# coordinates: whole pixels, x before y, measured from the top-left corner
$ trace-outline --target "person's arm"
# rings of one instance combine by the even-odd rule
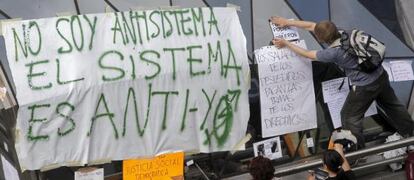
[[[280,48],[286,47],[290,49],[301,56],[308,58],[312,60],[316,60],[316,52],[318,51],[312,51],[304,49],[286,40],[282,39],[276,39],[272,40],[273,44]]]
[[[343,168],[344,172],[352,170],[351,169],[350,165],[349,163],[345,157],[343,150],[343,145],[338,143],[337,143],[333,145],[335,146],[334,147],[335,151],[336,151],[340,154],[344,161],[342,165],[342,170]]]
[[[278,17],[272,16],[271,18],[271,22],[276,25],[280,27],[290,26],[294,26],[300,28],[313,32],[315,28],[316,24],[315,22],[308,21],[294,20],[290,20],[282,17]]]

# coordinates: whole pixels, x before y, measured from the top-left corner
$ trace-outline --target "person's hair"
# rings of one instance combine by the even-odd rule
[[[337,151],[333,150],[328,150],[324,153],[323,158],[323,162],[329,170],[333,172],[338,173],[341,171],[341,165],[342,165],[344,161],[342,157]]]
[[[254,180],[271,180],[274,176],[275,169],[274,168],[271,162],[271,160],[262,156],[258,156],[254,158],[253,158],[250,163],[250,173],[252,176]]]
[[[337,39],[341,37],[341,36],[335,24],[329,21],[322,21],[318,23],[317,23],[315,27],[314,32],[319,41],[323,42],[324,43],[332,43]]]

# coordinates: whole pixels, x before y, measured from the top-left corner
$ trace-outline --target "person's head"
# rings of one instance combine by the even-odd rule
[[[340,172],[341,168],[342,165],[344,161],[342,157],[337,151],[333,150],[328,150],[324,153],[323,157],[323,161],[325,169],[331,172],[336,174]]]
[[[253,158],[250,163],[250,173],[254,179],[255,180],[271,180],[274,176],[275,169],[274,168],[271,162],[271,160],[262,156],[258,156],[254,158]]]
[[[341,37],[341,36],[335,24],[329,21],[322,21],[318,23],[317,23],[315,27],[314,32],[319,42],[326,43],[330,44],[332,43],[337,39]]]

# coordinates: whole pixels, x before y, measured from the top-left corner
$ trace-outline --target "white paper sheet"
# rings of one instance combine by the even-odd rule
[[[405,81],[414,80],[414,76],[412,66],[412,61],[410,60],[401,60],[397,61],[391,61],[389,62],[390,66],[392,72],[393,80],[397,82],[398,81]]]
[[[322,82],[322,90],[324,101],[325,102],[331,102],[336,100],[337,99],[343,98],[347,96],[349,92],[349,84],[348,77],[344,77],[342,78],[338,78],[327,81]]]
[[[280,138],[279,136],[277,137],[271,138],[263,141],[257,142],[253,144],[254,149],[254,153],[255,157],[259,156],[260,155],[268,158],[271,160],[272,160],[283,157],[282,156],[282,152],[281,147]]]
[[[274,24],[270,22],[269,22],[274,38],[280,38],[288,40],[297,40],[300,38],[296,27],[291,26],[283,27],[278,27]]]
[[[86,172],[76,171],[75,174],[75,180],[103,180],[104,178],[104,169],[102,168],[100,168],[98,169]]]
[[[273,46],[269,46],[255,51],[255,56],[258,63],[259,78],[260,82],[260,88],[262,136],[267,137],[275,136],[309,129],[316,128],[316,111],[311,60],[300,57],[300,56],[286,48],[278,49]],[[307,48],[303,40],[296,43],[302,47]]]

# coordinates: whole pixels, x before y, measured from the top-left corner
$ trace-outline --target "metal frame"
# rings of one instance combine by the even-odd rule
[[[350,153],[345,155],[346,158],[352,160],[360,158],[368,155],[375,154],[398,148],[404,147],[410,145],[414,145],[414,136],[409,138],[405,139],[399,141],[388,143],[383,144],[375,147],[364,149]],[[295,162],[287,166],[274,167],[276,168],[275,176],[280,176],[284,176],[293,174],[307,170],[309,170],[322,165],[322,161],[319,157],[318,159],[311,160],[301,163]],[[377,166],[391,163],[395,161],[404,159],[404,157],[400,157],[394,159],[373,163],[363,166],[354,168],[356,170],[360,170]]]
[[[119,8],[118,10],[109,0],[104,0],[104,2],[112,8],[115,12],[119,12]]]
[[[12,17],[10,16],[2,10],[0,8],[0,15],[1,15],[8,19],[12,19]]]
[[[74,3],[77,15],[80,15],[81,14],[78,2],[78,0],[74,0]]]

